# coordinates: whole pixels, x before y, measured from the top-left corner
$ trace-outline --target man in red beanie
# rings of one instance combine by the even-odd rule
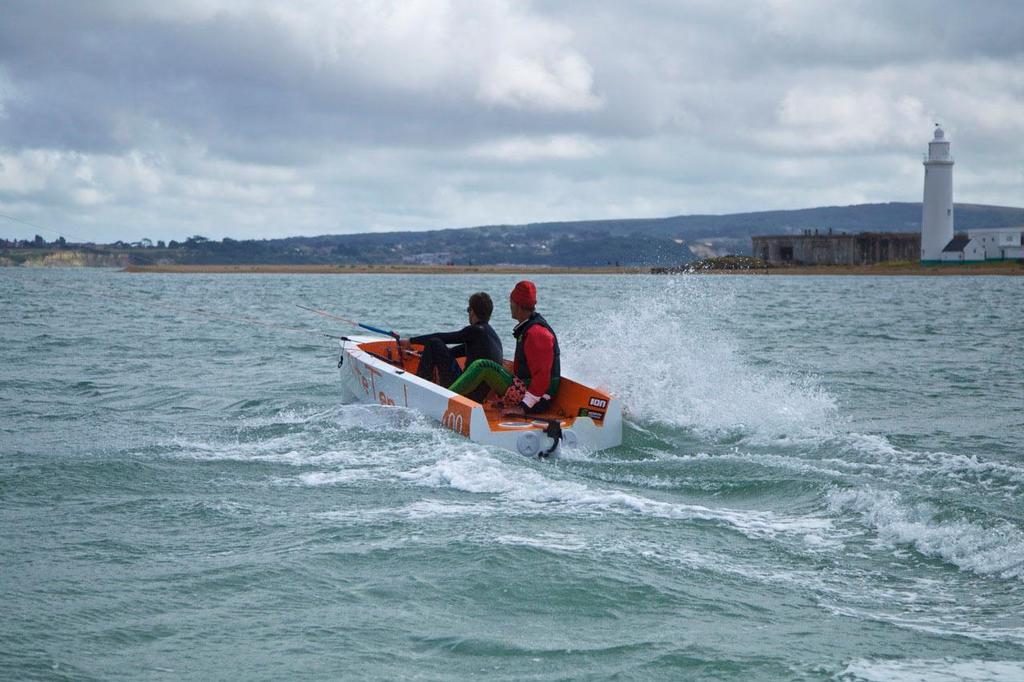
[[[536,311],[537,293],[535,283],[525,280],[517,283],[509,296],[511,316],[519,322],[513,331],[516,343],[512,374],[497,364],[484,360],[477,360],[449,389],[466,396],[484,382],[501,395],[505,413],[539,413],[547,411],[560,383],[560,351],[556,335],[544,318]]]
[[[520,323],[512,331],[516,341],[513,369],[515,380],[503,399],[506,405],[518,406],[525,413],[546,411],[554,394],[557,390],[560,378],[560,350],[554,331],[542,316],[536,312],[537,292],[535,284],[527,279],[516,284],[510,295],[511,316]]]

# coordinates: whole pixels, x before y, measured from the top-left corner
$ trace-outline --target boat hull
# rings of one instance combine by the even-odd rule
[[[577,448],[594,451],[621,445],[621,408],[619,402],[608,394],[563,377],[551,412],[522,418],[503,418],[493,406],[479,403],[415,375],[417,357],[403,353],[401,364],[397,360],[399,354],[395,342],[366,337],[350,337],[341,342],[342,354],[339,364],[343,402],[400,406],[414,409],[436,421],[442,426],[477,442],[502,448],[530,456],[556,456],[563,448]]]

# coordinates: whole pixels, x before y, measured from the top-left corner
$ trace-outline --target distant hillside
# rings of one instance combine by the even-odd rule
[[[673,266],[699,258],[733,254],[750,254],[752,235],[799,233],[805,229],[840,232],[883,231],[916,231],[920,230],[921,203],[885,203],[720,215],[687,215],[664,218],[537,223],[525,225],[495,225],[456,229],[300,237],[265,240],[209,240],[198,235],[180,243],[91,245],[92,252],[118,255],[139,264],[385,264],[394,263],[427,264],[441,263],[486,265],[507,264],[542,266]],[[974,228],[1024,225],[1024,209],[958,203],[955,207],[956,228],[961,231]],[[32,262],[24,249],[68,249],[76,244],[45,244],[38,236],[35,242],[0,242],[0,264]]]
[[[293,248],[309,249],[354,263],[406,262],[411,263],[448,262],[486,264],[511,263],[537,265],[670,265],[703,256],[750,253],[751,235],[798,233],[807,229],[841,232],[880,231],[919,231],[921,215],[921,203],[886,203],[721,215],[692,215],[663,218],[536,223],[524,225],[495,225],[459,229],[330,236],[276,240]],[[1024,208],[956,204],[955,213],[957,229],[1024,225]]]

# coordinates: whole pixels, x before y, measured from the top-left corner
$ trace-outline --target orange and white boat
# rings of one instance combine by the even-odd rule
[[[530,457],[555,455],[564,448],[578,448],[595,451],[620,445],[622,425],[621,405],[613,396],[562,376],[558,391],[548,412],[524,417],[502,417],[498,409],[489,403],[481,404],[417,376],[418,354],[400,352],[395,341],[369,337],[347,337],[341,341],[342,353],[339,365],[345,401],[400,406],[415,409],[436,420],[444,427],[468,437],[472,441],[504,448]],[[511,361],[504,362],[511,370]],[[414,345],[412,350],[423,350]]]

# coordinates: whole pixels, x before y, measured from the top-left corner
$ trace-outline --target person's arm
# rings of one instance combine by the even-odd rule
[[[554,357],[554,337],[548,330],[536,324],[528,330],[524,342],[524,351],[528,359],[527,363],[530,369],[531,377],[522,401],[527,408],[531,408],[547,393],[550,386],[550,378]]]
[[[460,330],[451,332],[438,332],[412,337],[408,340],[415,344],[421,344],[430,338],[437,338],[446,344],[465,344],[470,338],[474,330],[471,325]]]

